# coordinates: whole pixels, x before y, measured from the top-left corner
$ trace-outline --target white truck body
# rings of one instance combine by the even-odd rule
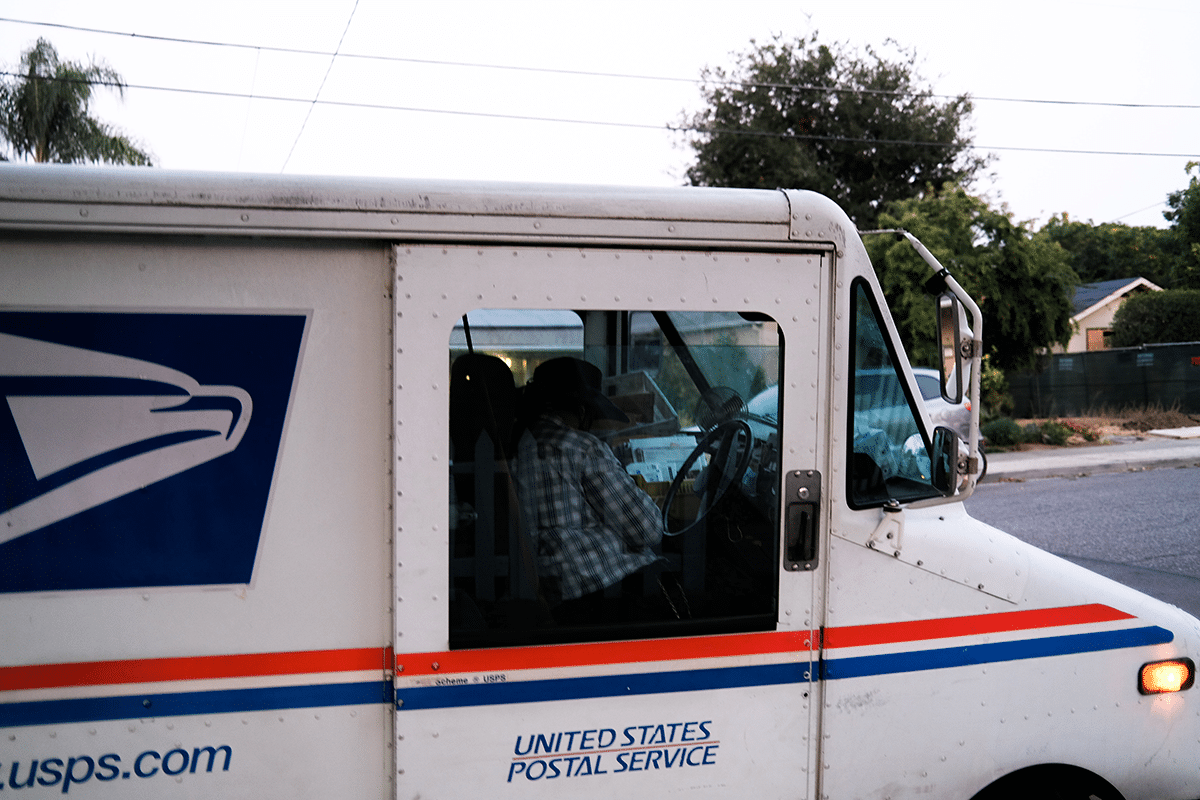
[[[1101,797],[1196,799],[1200,794],[1200,701],[1195,690],[1141,694],[1138,670],[1152,661],[1197,659],[1200,623],[1183,612],[1044,553],[968,516],[961,504],[909,482],[887,512],[888,495],[927,453],[932,431],[868,257],[848,218],[827,199],[802,191],[638,189],[186,174],[147,170],[4,166],[0,171],[0,487],[0,792],[5,796],[460,798],[754,797],[763,798],[970,798],[1011,775],[1022,791],[1068,787]],[[614,386],[645,367],[656,436],[690,436],[702,426],[668,402],[668,342],[687,339],[704,366],[734,353],[750,394],[777,393],[773,415],[754,418],[755,460],[742,479],[746,509],[713,509],[707,524],[734,547],[691,533],[664,541],[664,569],[633,601],[675,614],[653,622],[561,625],[522,575],[519,533],[485,552],[483,495],[463,506],[462,453],[451,448],[451,361],[479,311],[577,312],[583,345],[535,339],[497,345],[518,378],[546,349],[566,349],[602,367]],[[861,393],[873,375],[895,382],[910,431],[894,435]],[[669,318],[701,326],[672,335]],[[806,552],[796,544],[809,523],[814,539]],[[744,558],[747,566],[725,576],[722,564]]]

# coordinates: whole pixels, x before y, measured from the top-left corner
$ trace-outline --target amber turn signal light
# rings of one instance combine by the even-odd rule
[[[1139,691],[1143,694],[1171,693],[1188,689],[1193,685],[1195,678],[1195,664],[1190,658],[1147,663],[1141,669],[1139,675]]]

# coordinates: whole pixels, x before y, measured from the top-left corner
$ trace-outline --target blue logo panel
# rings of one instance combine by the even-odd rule
[[[0,312],[0,529],[0,592],[236,584],[250,582],[309,315],[304,314]]]

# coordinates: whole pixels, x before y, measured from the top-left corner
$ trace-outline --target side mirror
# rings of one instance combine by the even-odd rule
[[[958,434],[950,428],[940,426],[934,430],[931,457],[931,485],[944,496],[950,496],[957,490],[959,483],[958,464],[959,460],[960,442]]]
[[[942,395],[945,400],[954,404],[961,402],[963,397],[963,367],[961,359],[962,319],[963,313],[957,297],[947,292],[938,296],[938,333]]]

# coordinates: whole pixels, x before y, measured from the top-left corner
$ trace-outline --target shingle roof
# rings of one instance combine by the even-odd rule
[[[1114,294],[1122,294],[1132,288],[1134,284],[1140,284],[1154,290],[1160,288],[1140,277],[1133,278],[1117,279],[1093,283],[1083,284],[1076,288],[1072,300],[1072,310],[1074,315],[1078,315],[1096,305]]]

